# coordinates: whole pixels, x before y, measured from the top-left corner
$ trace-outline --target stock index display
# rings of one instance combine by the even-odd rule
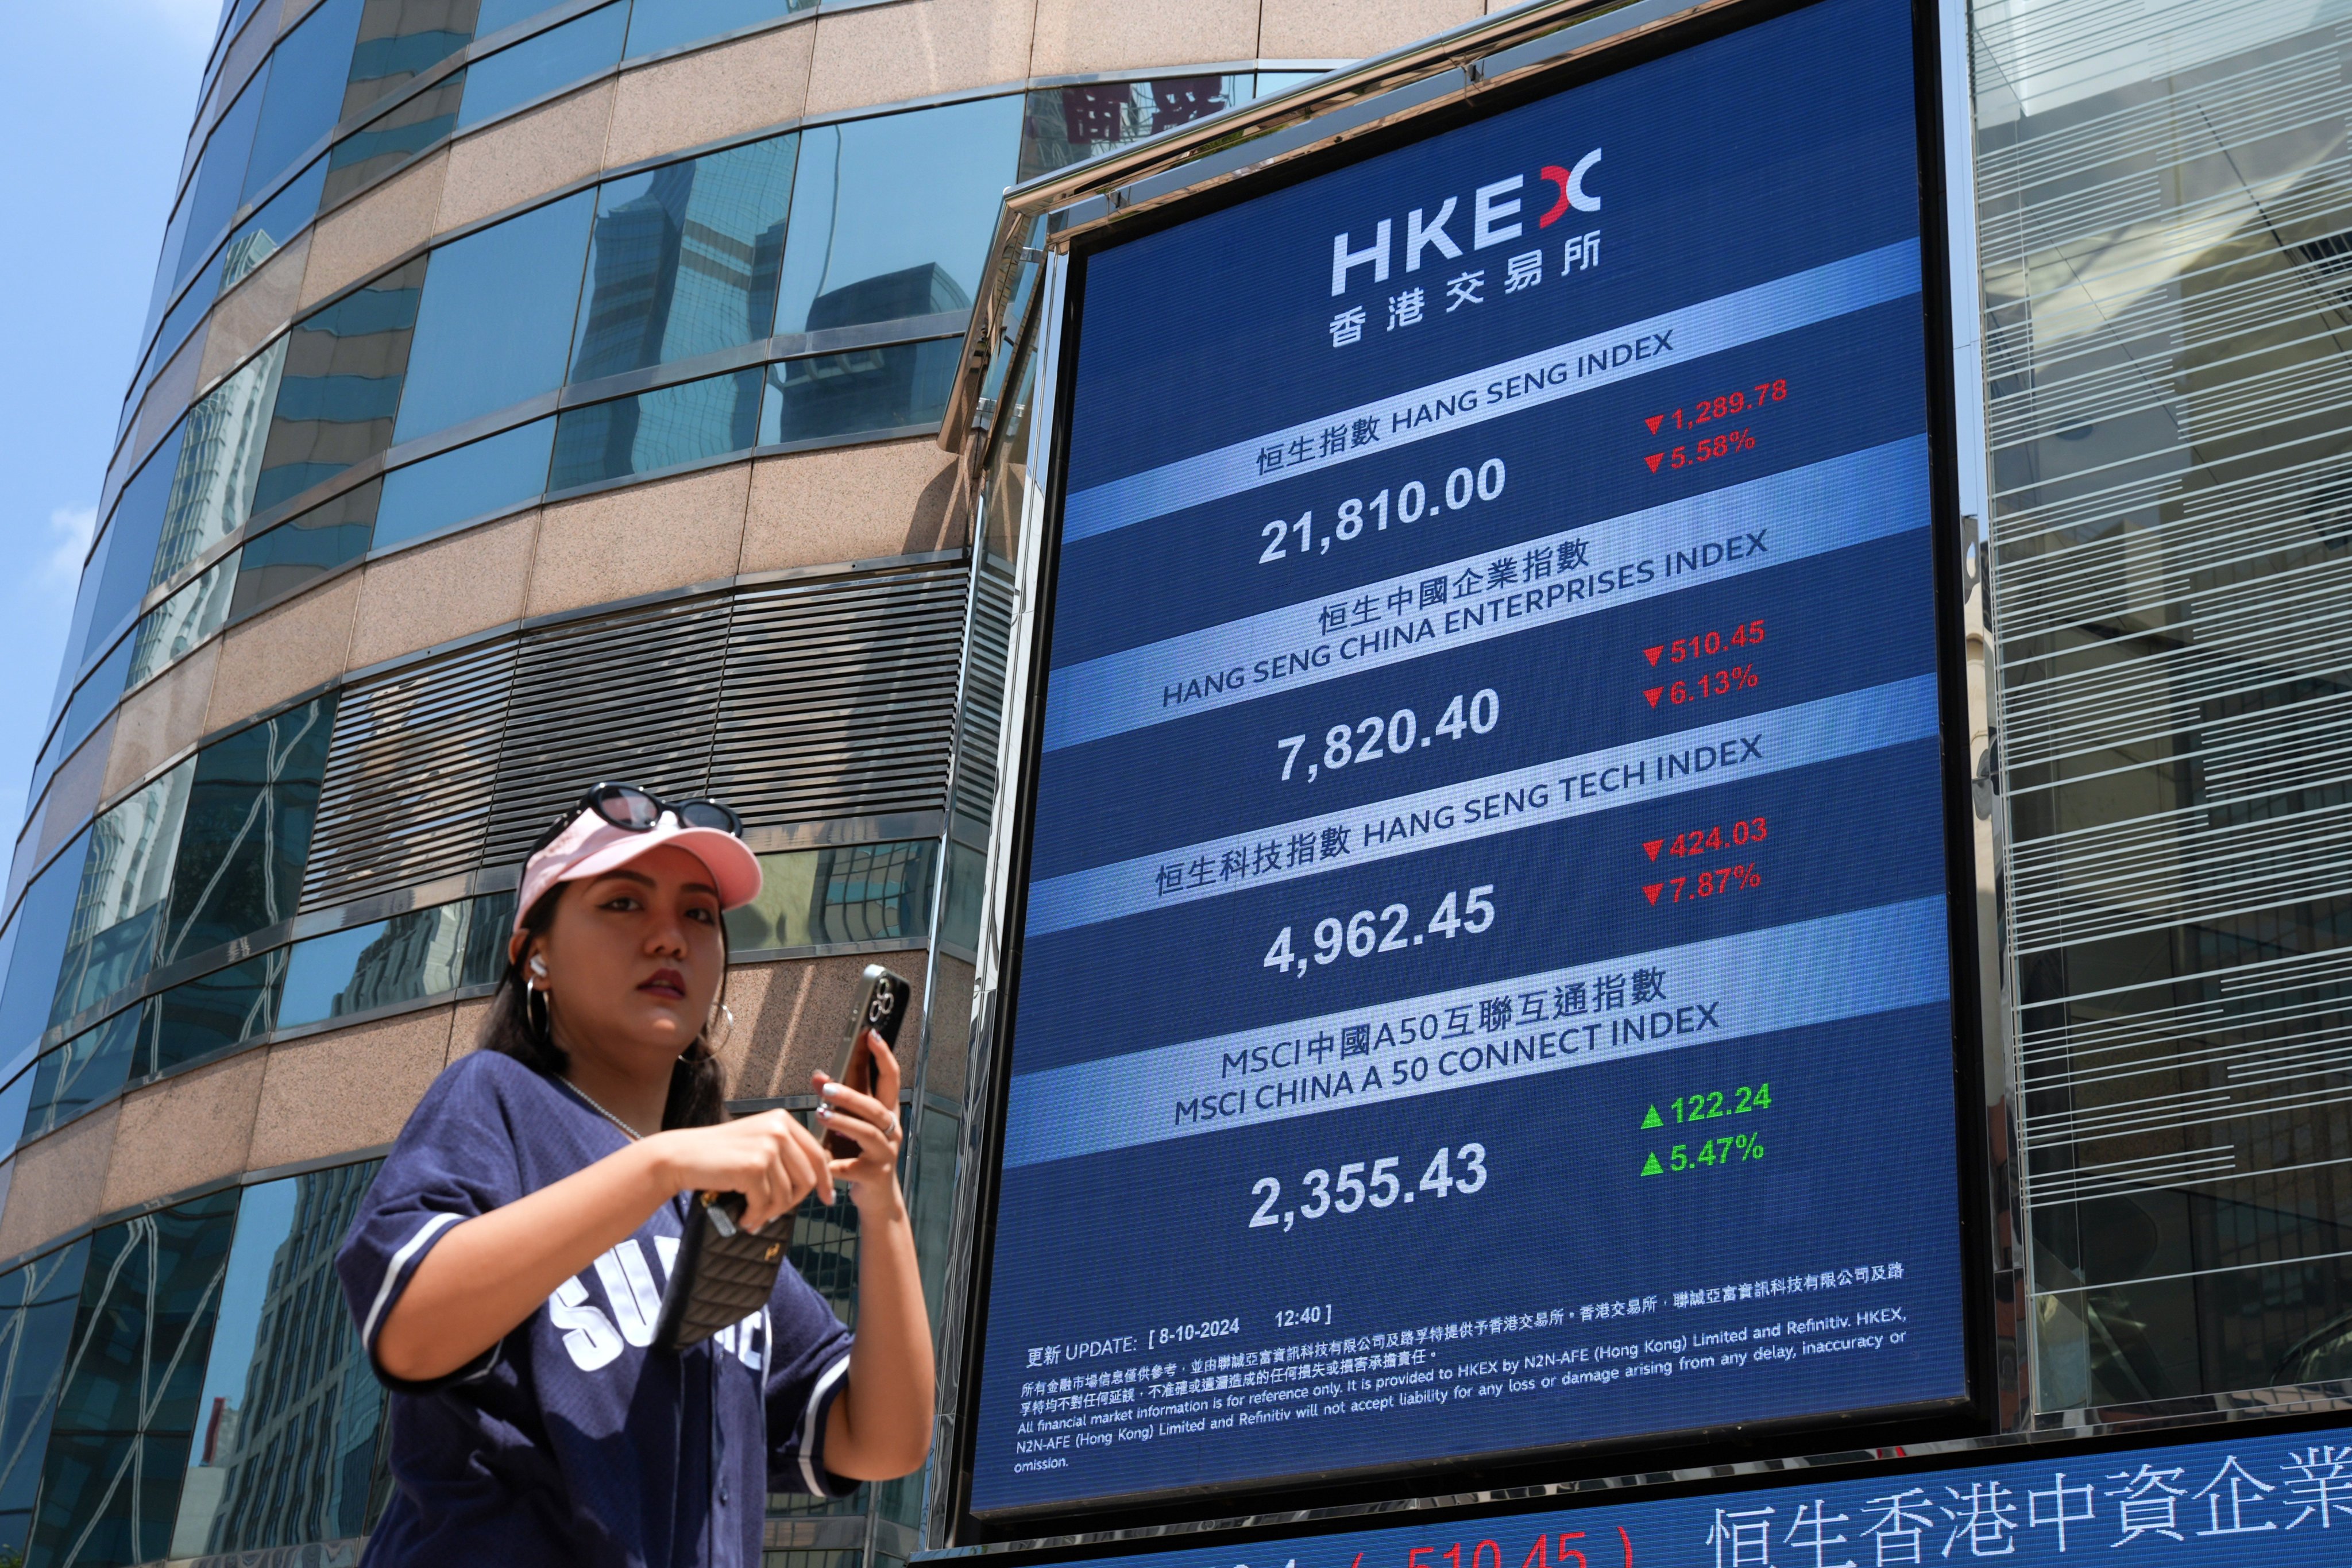
[[[1900,0],[1821,0],[1082,257],[1074,263],[1068,411],[970,1500],[980,1515],[1855,1412],[1928,1407],[1965,1398],[1948,909],[1918,115],[1910,6]]]

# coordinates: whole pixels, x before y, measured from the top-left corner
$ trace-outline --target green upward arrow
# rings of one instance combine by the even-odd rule
[[[1640,1125],[1641,1130],[1649,1130],[1663,1126],[1663,1120],[1654,1105],[1651,1105]]]
[[[1663,1166],[1654,1152],[1648,1154],[1640,1174],[1643,1176],[1662,1173]]]

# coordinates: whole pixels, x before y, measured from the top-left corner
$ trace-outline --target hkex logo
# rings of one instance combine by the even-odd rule
[[[1523,200],[1514,194],[1527,187],[1525,175],[1515,175],[1477,188],[1473,192],[1468,237],[1471,249],[1482,249],[1521,237]],[[1458,259],[1465,252],[1447,230],[1460,200],[1449,195],[1431,218],[1424,207],[1415,207],[1406,216],[1402,272],[1418,271],[1426,252],[1434,250],[1442,259]],[[1391,275],[1392,220],[1380,219],[1370,244],[1360,249],[1350,248],[1351,232],[1343,230],[1333,237],[1330,295],[1342,296],[1354,268],[1370,266],[1373,282],[1385,282]],[[1569,168],[1549,163],[1538,170],[1537,181],[1555,185],[1557,193],[1549,208],[1536,221],[1537,228],[1547,228],[1571,210],[1591,213],[1601,209],[1601,198],[1584,190],[1584,180],[1603,153],[1596,147]]]

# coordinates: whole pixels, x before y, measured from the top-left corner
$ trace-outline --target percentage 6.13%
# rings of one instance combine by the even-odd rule
[[[1752,663],[1724,668],[1643,689],[1643,694],[1653,710],[1662,704],[1680,705],[1759,689],[1759,677]]]

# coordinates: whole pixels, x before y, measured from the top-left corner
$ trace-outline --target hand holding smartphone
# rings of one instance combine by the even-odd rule
[[[886,1048],[893,1050],[910,999],[911,986],[906,979],[881,964],[868,964],[862,973],[858,1006],[853,1016],[833,1079],[863,1095],[874,1093],[878,1068],[871,1051],[861,1047],[865,1034],[871,1029]],[[826,1152],[833,1158],[855,1159],[862,1151],[854,1141],[833,1131],[823,1135]]]
[[[675,1352],[760,1310],[771,1298],[791,1235],[792,1215],[787,1212],[756,1233],[739,1225],[746,1205],[740,1194],[700,1192],[690,1195],[685,1236],[662,1300],[654,1342],[656,1348]],[[887,1049],[893,1048],[912,993],[908,982],[879,964],[867,966],[834,1079],[862,1093],[872,1094],[878,1066],[864,1037],[870,1029]],[[829,1157],[856,1158],[861,1151],[853,1141],[829,1131],[822,1137]]]

